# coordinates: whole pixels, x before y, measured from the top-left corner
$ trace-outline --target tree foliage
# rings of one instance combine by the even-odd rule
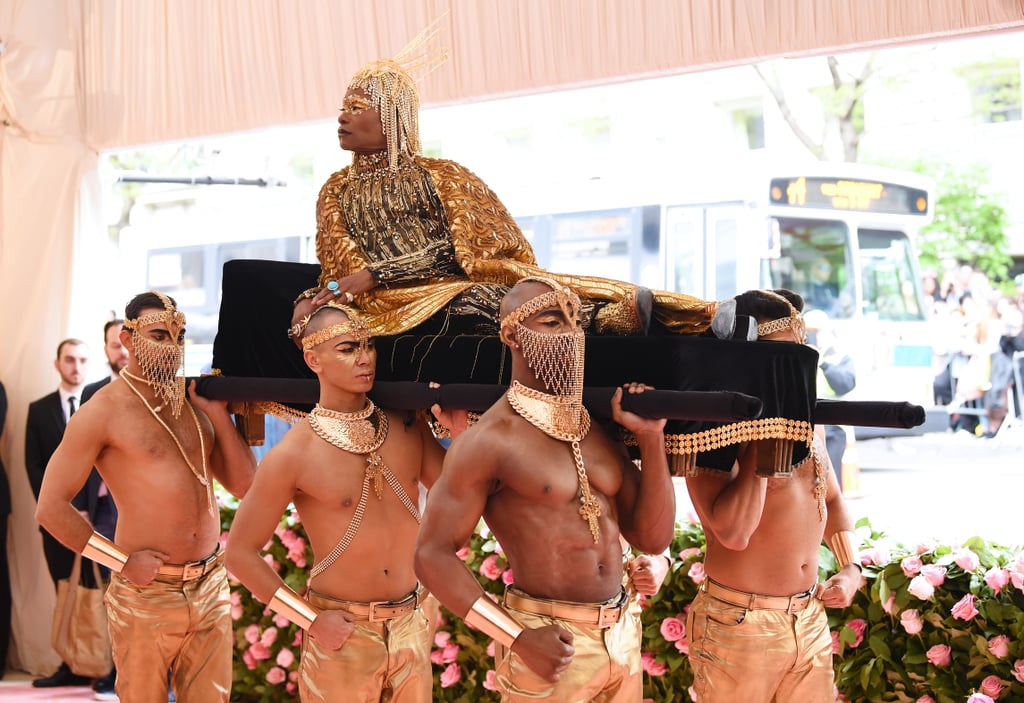
[[[942,270],[945,263],[952,261],[969,264],[985,273],[994,281],[1005,280],[1012,260],[1007,252],[1009,247],[1006,231],[1010,221],[1003,204],[1004,196],[990,189],[987,168],[977,164],[968,166],[918,163],[914,165],[914,170],[931,175],[936,179],[936,196],[934,202],[934,221],[920,231],[918,242],[920,262],[925,269]]]

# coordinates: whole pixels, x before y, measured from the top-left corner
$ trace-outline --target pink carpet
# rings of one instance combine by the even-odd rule
[[[23,701],[47,701],[51,703],[78,703],[82,701],[94,701],[92,688],[87,686],[77,687],[64,687],[48,689],[33,688],[30,681],[24,682],[0,682],[0,703],[19,703]]]

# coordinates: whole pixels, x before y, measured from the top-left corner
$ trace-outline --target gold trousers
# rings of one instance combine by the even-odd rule
[[[184,703],[226,703],[229,699],[232,677],[233,636],[227,573],[222,563],[217,563],[201,577],[185,581],[180,577],[160,574],[147,586],[135,586],[118,574],[113,574],[105,597],[114,662],[117,670],[116,692],[123,703],[167,703],[168,669],[176,698]]]
[[[694,688],[700,703],[761,703],[799,701],[803,703],[834,703],[834,680],[832,664],[832,644],[825,611],[821,601],[800,593],[788,599],[747,594],[746,605],[737,605],[736,591],[730,589],[723,593],[731,602],[714,597],[702,588],[692,603],[688,616],[689,659],[695,676]],[[778,603],[779,607],[757,607],[758,603]]]
[[[304,635],[300,662],[299,695],[303,703],[323,702],[374,703],[386,701],[396,703],[431,703],[433,682],[430,656],[434,624],[423,611],[427,603],[423,602],[409,612],[392,619],[368,620],[359,616],[354,631],[340,649],[332,651],[321,647],[314,638]],[[354,607],[345,601],[338,601],[310,591],[306,597],[315,608],[363,613],[369,604]]]
[[[525,628],[537,628],[555,623],[573,634],[574,658],[558,682],[553,683],[538,676],[513,652],[496,643],[496,675],[502,703],[512,703],[539,700],[570,703],[639,703],[642,698],[641,625],[635,609],[617,599],[613,611],[618,615],[613,619],[608,618],[610,604],[573,603],[535,598],[511,589],[506,591],[505,606]],[[528,611],[547,611],[546,615]]]

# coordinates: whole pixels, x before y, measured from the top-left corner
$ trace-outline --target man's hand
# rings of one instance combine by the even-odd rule
[[[188,390],[189,399],[193,406],[200,410],[209,417],[212,417],[219,414],[224,415],[228,415],[228,401],[224,400],[215,400],[209,399],[201,395],[196,392],[196,381],[194,378],[189,385]]]
[[[336,300],[342,304],[350,304],[354,297],[375,288],[377,284],[371,273],[368,269],[363,269],[353,274],[336,280],[337,287],[333,289],[329,287],[322,289],[312,300],[314,310],[331,300]]]
[[[512,644],[512,649],[532,671],[548,681],[556,682],[571,663],[574,654],[573,635],[561,627],[553,624],[539,628],[523,630]]]
[[[651,433],[662,433],[667,420],[663,418],[648,419],[622,409],[621,404],[623,387],[631,394],[639,394],[649,390],[654,390],[654,387],[641,383],[628,383],[617,389],[611,400],[612,417],[615,422],[634,434]]]
[[[122,576],[131,583],[138,586],[148,585],[156,577],[158,569],[170,559],[170,555],[156,550],[148,549],[143,549],[130,554],[121,572]]]
[[[848,564],[823,583],[819,590],[819,596],[825,606],[832,608],[844,608],[850,606],[862,579],[860,570],[856,565]]]
[[[667,575],[669,566],[668,559],[662,555],[651,556],[644,554],[631,559],[625,567],[634,590],[641,595],[654,595],[661,587]]]
[[[343,611],[337,610],[324,610],[317,615],[309,629],[309,634],[316,639],[319,644],[330,650],[337,650],[342,647],[354,630],[354,625],[351,619],[351,615]]]

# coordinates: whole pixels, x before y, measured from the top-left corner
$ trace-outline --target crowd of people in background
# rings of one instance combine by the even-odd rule
[[[1011,411],[1020,414],[1020,394],[1014,378],[1020,379],[1024,359],[1013,356],[1024,349],[1024,274],[1014,278],[1015,290],[1010,296],[993,283],[986,274],[965,264],[941,276],[929,275],[924,278],[924,294],[934,332],[933,347],[935,371],[934,394],[936,404],[949,406],[951,429],[969,431],[979,436],[994,437]]]

